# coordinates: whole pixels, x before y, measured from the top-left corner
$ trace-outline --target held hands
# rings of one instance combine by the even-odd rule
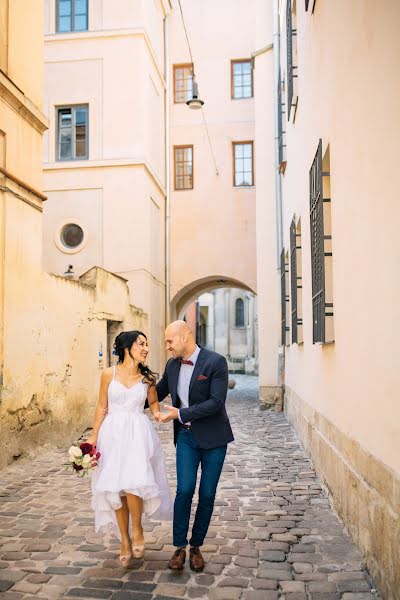
[[[168,405],[164,405],[168,412],[163,414],[164,413],[159,412],[154,415],[155,420],[158,422],[163,423],[167,423],[172,420],[177,419],[179,418],[179,414],[178,409],[172,406]]]

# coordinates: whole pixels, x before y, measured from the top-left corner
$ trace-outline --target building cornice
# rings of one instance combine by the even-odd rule
[[[165,187],[157,176],[147,160],[142,158],[129,158],[125,159],[117,159],[71,161],[66,162],[60,161],[49,163],[44,163],[43,167],[44,173],[57,171],[74,170],[81,171],[89,169],[118,168],[137,167],[141,167],[145,169],[163,196],[165,197],[166,193]],[[49,188],[46,192],[51,192]]]
[[[0,98],[19,114],[42,135],[48,128],[48,120],[38,107],[25,95],[21,89],[16,86],[13,82],[4,72],[0,70]]]
[[[103,39],[118,38],[143,37],[161,81],[165,90],[166,85],[163,70],[158,61],[150,39],[145,29],[143,28],[126,28],[128,29],[104,30],[100,30],[68,33],[46,34],[45,37],[45,45],[52,44],[69,43],[79,41],[89,41]],[[53,62],[53,61],[45,59],[45,64]]]

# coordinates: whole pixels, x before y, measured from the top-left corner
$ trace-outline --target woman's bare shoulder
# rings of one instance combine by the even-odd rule
[[[107,382],[111,380],[113,376],[114,367],[112,366],[105,368],[102,372],[101,377],[102,381],[106,381]]]

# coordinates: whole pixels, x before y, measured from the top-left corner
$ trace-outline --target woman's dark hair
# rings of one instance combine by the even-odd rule
[[[136,330],[131,331],[125,331],[120,333],[115,339],[114,346],[115,352],[118,357],[118,363],[122,363],[124,361],[125,353],[125,349],[128,349],[129,355],[132,344],[136,342],[139,336],[143,336],[147,341],[147,336],[143,332]],[[146,366],[139,362],[139,369],[144,378],[144,380],[151,385],[155,385],[157,378],[157,373],[152,372],[149,367]]]

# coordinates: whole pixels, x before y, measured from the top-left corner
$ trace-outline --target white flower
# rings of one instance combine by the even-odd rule
[[[72,464],[73,463],[75,462],[75,458],[74,455],[70,454],[69,456],[69,460]]]
[[[82,464],[84,467],[89,466],[89,465],[91,461],[91,457],[89,454],[85,454],[82,461]]]
[[[78,457],[82,456],[82,451],[79,447],[75,446],[71,446],[68,452],[69,452],[70,456]]]

